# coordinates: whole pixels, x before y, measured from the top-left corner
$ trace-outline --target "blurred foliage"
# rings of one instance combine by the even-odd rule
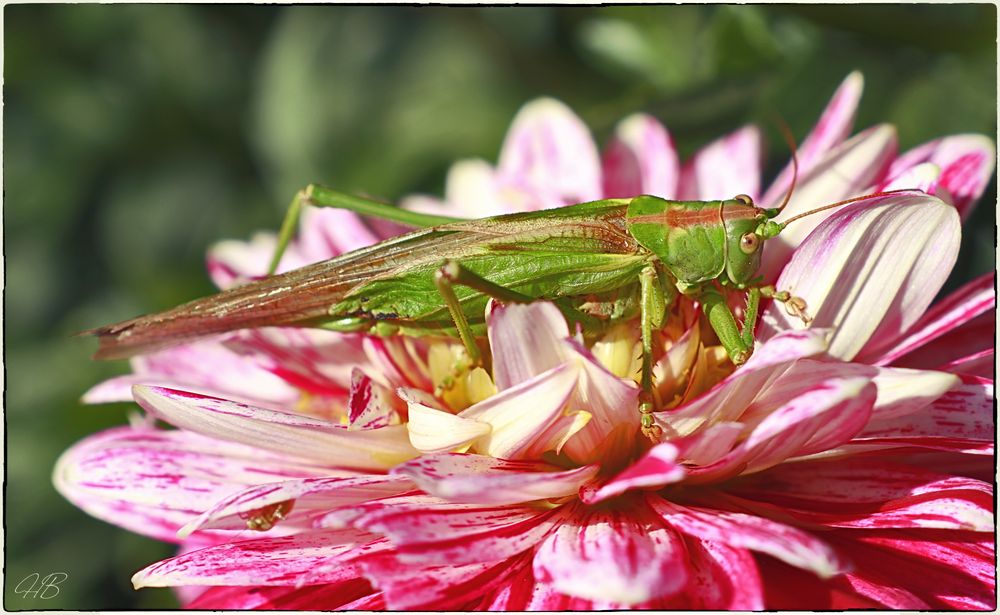
[[[746,121],[758,121],[770,135],[768,175],[773,175],[789,155],[768,114],[780,114],[801,140],[838,83],[853,69],[863,70],[867,83],[856,126],[886,121],[897,124],[902,149],[950,132],[996,133],[996,8],[991,5],[803,5],[434,8],[430,7],[158,5],[9,5],[4,8],[4,186],[6,418],[6,609],[159,608],[176,604],[168,590],[131,591],[129,575],[173,549],[92,519],[60,498],[50,486],[50,472],[60,451],[87,434],[124,421],[129,406],[82,407],[77,400],[87,388],[127,366],[88,361],[94,343],[72,336],[82,329],[166,307],[210,291],[202,256],[213,241],[276,226],[293,191],[312,181],[392,199],[416,190],[439,194],[449,162],[469,155],[494,160],[507,125],[522,102],[544,94],[563,99],[581,115],[602,143],[618,118],[640,109],[664,119],[684,155]],[[993,268],[994,185],[969,226],[952,286]],[[67,571],[59,595],[43,602],[11,593],[26,574]]]

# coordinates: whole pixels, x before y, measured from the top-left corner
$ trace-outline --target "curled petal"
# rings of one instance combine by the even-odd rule
[[[321,420],[273,411],[212,397],[159,387],[137,386],[132,389],[136,401],[151,414],[178,427],[231,442],[238,442],[285,454],[293,450],[296,457],[318,461],[329,465],[361,469],[387,469],[418,454],[410,445],[404,426],[392,426],[374,430],[351,431]]]
[[[623,120],[616,126],[614,136],[605,151],[603,157],[605,198],[629,198],[642,194],[653,195],[668,199],[676,198],[679,169],[679,162],[675,148],[668,132],[658,120],[645,114],[634,114]]]
[[[755,200],[759,196],[761,161],[762,139],[759,129],[754,126],[746,126],[700,149],[690,162],[683,167],[678,193],[680,199],[706,200],[729,199],[738,194],[746,194]]]
[[[490,424],[458,416],[420,403],[408,398],[408,409],[409,420],[406,425],[411,445],[422,453],[439,453],[467,449],[469,445],[490,433],[492,429]]]
[[[475,455],[440,454],[436,455],[425,455],[401,465],[393,470],[393,474],[405,476],[412,480],[425,492],[450,501],[484,504],[512,504],[561,497],[575,494],[580,487],[595,476],[599,468],[596,464],[559,472],[546,465],[532,462],[516,462]]]
[[[779,222],[818,207],[863,194],[866,189],[877,182],[884,174],[896,150],[897,139],[895,129],[889,125],[877,125],[858,134],[829,151],[819,160],[809,172],[801,175],[794,194],[780,216]],[[829,216],[829,212],[821,212],[796,221],[775,238],[769,241],[763,252],[761,272],[767,281],[776,279],[795,248],[824,220]]]
[[[796,155],[800,177],[807,175],[826,153],[841,143],[850,133],[854,120],[855,114],[863,89],[864,81],[861,72],[855,71],[848,75],[838,88],[824,110],[816,125],[797,149]],[[782,171],[767,191],[761,202],[765,207],[774,207],[780,204],[792,179],[792,166],[790,162]]]
[[[928,194],[935,195],[941,175],[941,170],[938,166],[931,163],[922,163],[906,170],[897,176],[889,176],[892,178],[883,186],[878,191],[887,191],[905,189],[919,190]]]
[[[567,355],[561,341],[570,335],[564,318],[556,306],[546,302],[536,302],[529,304],[504,304],[492,301],[487,306],[487,319],[490,347],[492,352],[494,378],[497,388],[501,391],[526,381],[567,361]]]
[[[498,172],[504,179],[529,188],[533,193],[550,196],[566,204],[595,200],[601,197],[600,166],[597,149],[587,127],[565,104],[553,99],[544,98],[526,104],[515,117],[503,144],[498,165]]]
[[[686,436],[718,422],[727,422],[739,417],[764,387],[787,369],[789,365],[801,359],[819,354],[827,348],[822,334],[812,331],[786,331],[771,338],[759,348],[745,365],[696,400],[674,411],[655,413],[657,422],[669,435]]]
[[[675,532],[662,524],[640,506],[627,512],[616,510],[597,510],[585,515],[581,509],[573,523],[562,523],[539,547],[534,560],[534,574],[541,582],[550,584],[559,592],[586,599],[634,604],[677,593],[686,585],[688,573],[683,542]]]
[[[805,240],[779,278],[776,286],[803,299],[812,318],[811,327],[832,328],[828,353],[837,359],[852,360],[863,348],[869,352],[892,341],[915,322],[928,306],[950,271],[956,259],[960,237],[959,221],[954,209],[935,198],[916,193],[874,199],[847,207],[831,216]],[[764,312],[761,332],[765,337],[777,330],[801,328],[805,325],[776,302]]]
[[[545,372],[534,378],[473,405],[460,413],[460,417],[489,424],[492,430],[476,443],[475,450],[503,459],[515,459],[525,456],[532,447],[560,417],[576,385],[579,376],[578,369],[569,365],[562,365]]]

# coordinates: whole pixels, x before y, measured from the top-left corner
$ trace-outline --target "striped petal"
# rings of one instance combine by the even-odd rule
[[[119,428],[101,433],[81,441],[64,453],[57,462],[53,476],[54,485],[61,494],[94,516],[142,534],[173,542],[179,529],[221,498],[249,486],[290,477],[309,477],[335,472],[328,467],[276,456],[245,446],[202,437],[190,432]]]
[[[679,160],[669,133],[657,119],[645,114],[633,114],[617,124],[613,137],[603,155],[604,184],[602,197],[607,198],[628,198],[643,194],[653,195],[668,199],[676,198],[679,172]]]
[[[560,417],[576,386],[579,378],[579,370],[572,365],[560,365],[516,386],[503,391],[462,411],[460,417],[490,425],[491,430],[475,443],[474,450],[502,459],[518,459],[528,455],[533,446]]]
[[[494,380],[498,389],[502,391],[526,381],[567,361],[568,357],[562,341],[570,335],[564,318],[556,306],[546,302],[536,302],[529,304],[507,304],[491,301],[487,308],[487,319],[490,347],[492,352]]]
[[[684,467],[677,462],[678,451],[674,445],[667,443],[657,445],[650,450],[638,461],[600,487],[581,491],[581,500],[590,505],[621,494],[633,489],[656,488],[682,480],[686,473]]]
[[[203,592],[193,601],[185,605],[185,608],[195,610],[281,610],[310,611],[329,610],[341,608],[348,610],[385,610],[384,602],[380,602],[379,594],[374,594],[370,584],[365,579],[357,579],[346,582],[323,585],[313,585],[296,588],[292,586],[228,586],[212,587]]]
[[[868,422],[876,396],[876,388],[868,378],[831,378],[803,386],[773,387],[754,403],[762,408],[777,408],[762,419],[738,446],[714,463],[706,466],[691,469],[688,482],[715,482],[739,473],[747,474],[769,468],[791,458],[826,450],[851,440]],[[788,400],[779,406],[782,399]]]
[[[780,221],[821,206],[863,194],[868,187],[878,182],[885,174],[888,166],[896,151],[897,139],[895,129],[889,125],[877,125],[858,134],[827,152],[813,167],[809,172],[800,175],[794,194],[778,219]],[[767,281],[776,279],[795,248],[822,222],[829,216],[829,212],[821,212],[797,221],[772,240],[768,241],[763,253],[761,272]]]
[[[830,150],[838,146],[849,135],[853,125],[855,114],[863,89],[864,81],[861,73],[856,71],[848,75],[838,88],[824,110],[815,126],[797,149],[796,155],[800,177],[807,175]],[[790,162],[779,174],[760,202],[767,207],[774,207],[780,204],[792,180],[793,169]]]
[[[943,191],[942,198],[952,203],[958,210],[964,221],[969,215],[991,179],[995,167],[996,149],[992,140],[981,135],[969,134],[949,136],[920,145],[899,156],[892,164],[889,174],[895,176],[923,163],[933,164],[942,170],[939,184]]]
[[[764,515],[787,515],[806,523],[817,523],[833,527],[878,528],[936,528],[990,532],[994,530],[991,486],[983,481],[948,475],[870,457],[862,459],[850,459],[786,464],[728,487],[727,491],[756,502],[764,503],[770,508],[754,508],[755,512]]]
[[[658,424],[669,434],[686,436],[720,422],[729,422],[739,417],[764,387],[787,369],[789,365],[801,359],[819,354],[827,348],[822,334],[811,331],[790,331],[781,333],[770,339],[759,348],[745,365],[700,397],[676,410],[655,413]]]
[[[667,528],[640,504],[626,512],[618,510],[594,510],[586,513],[579,508],[575,522],[563,524],[540,545],[534,559],[534,574],[541,582],[549,584],[559,592],[585,599],[616,602],[628,605],[635,604],[679,592],[687,583],[688,571],[683,542],[675,532]]]
[[[386,469],[419,454],[410,446],[404,425],[361,431],[351,431],[321,420],[273,411],[221,399],[160,387],[134,386],[133,391],[136,401],[151,414],[180,428],[228,441],[242,443],[285,454],[294,451],[295,457],[348,468],[379,470]]]
[[[775,285],[803,299],[813,320],[809,326],[832,329],[828,352],[833,357],[851,361],[860,351],[872,352],[896,339],[920,317],[944,282],[956,259],[960,238],[959,219],[953,208],[932,197],[916,193],[874,199],[847,207],[833,215],[813,232],[799,247]],[[806,326],[797,317],[789,315],[780,304],[774,303],[765,310],[760,328],[764,339],[778,330],[800,329]]]
[[[724,610],[759,611],[765,609],[764,590],[755,558],[749,550],[732,547],[717,541],[703,540],[690,536],[683,536],[689,560],[688,568],[689,578],[683,593],[675,598],[676,602],[669,600],[659,608],[674,610]]]
[[[389,506],[366,513],[354,522],[355,527],[384,535],[393,545],[399,561],[406,563],[433,566],[487,563],[510,558],[533,547],[548,534],[566,521],[566,511],[561,508],[548,509],[526,506],[457,506],[449,507],[424,507],[398,508]]]
[[[846,565],[831,547],[807,533],[787,525],[759,517],[738,513],[675,504],[656,496],[649,496],[647,500],[656,512],[671,526],[682,532],[703,540],[719,542],[735,548],[745,548],[770,555],[793,566],[811,571],[824,578],[828,578],[845,571]]]
[[[973,375],[985,378],[992,378],[996,364],[995,350],[991,348],[951,361],[936,368],[944,371],[959,374],[964,374]]]
[[[128,401],[132,401],[131,386],[138,384],[178,387],[208,395],[223,396],[245,402],[276,408],[294,405],[300,394],[284,380],[270,371],[268,362],[260,357],[242,356],[226,347],[219,336],[137,356],[130,360],[131,374],[113,378],[94,387],[83,396],[83,401],[89,404]]]
[[[425,455],[394,468],[392,474],[407,477],[415,482],[419,488],[427,493],[451,501],[481,504],[513,504],[562,497],[575,494],[582,485],[594,477],[599,469],[597,465],[585,466],[560,472],[549,466],[533,462],[515,462],[476,455],[440,454],[436,455]]]
[[[186,585],[218,585],[293,586],[299,577],[309,572],[312,568],[361,542],[372,540],[370,536],[352,529],[343,529],[228,543],[191,552],[159,562],[140,571],[131,578],[135,588]],[[332,572],[323,582],[331,583],[358,577],[360,571],[350,566],[343,566]]]
[[[503,561],[491,563],[424,567],[402,562],[390,555],[363,560],[360,564],[366,575],[374,586],[381,590],[389,610],[463,610],[463,606],[502,584],[521,567],[524,563]]]
[[[601,197],[601,171],[598,153],[588,128],[565,104],[553,99],[543,98],[526,104],[515,117],[504,141],[498,162],[498,173],[506,180],[528,188],[532,193],[556,199],[558,204],[569,204],[595,200]]]
[[[760,191],[760,175],[762,164],[762,135],[756,126],[746,126],[702,148],[682,169],[678,191],[680,200],[704,200],[729,199],[738,194],[746,194],[756,201]]]
[[[987,273],[966,284],[929,309],[904,334],[883,348],[866,349],[858,358],[862,361],[882,365],[896,364],[913,367],[932,367],[952,358],[963,356],[963,352],[970,352],[983,349],[976,347],[976,342],[992,345],[992,334],[988,340],[976,333],[986,333],[981,327],[993,325],[993,317],[982,318],[983,323],[977,321],[982,315],[992,313],[996,307],[995,273]],[[964,341],[964,327],[973,325],[968,332],[972,338]],[[954,354],[956,345],[960,349],[957,355]],[[942,340],[942,344],[932,344],[938,340]]]
[[[181,529],[180,535],[185,536],[199,529],[247,529],[247,519],[259,511],[287,502],[294,503],[286,517],[282,521],[283,526],[297,526],[308,527],[317,513],[336,507],[345,506],[398,494],[413,488],[411,482],[405,478],[380,475],[350,477],[320,477],[285,481],[263,484],[228,495]]]

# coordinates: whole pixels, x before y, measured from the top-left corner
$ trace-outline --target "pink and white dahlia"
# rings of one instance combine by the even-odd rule
[[[551,304],[488,305],[490,368],[451,372],[461,347],[455,340],[370,337],[301,329],[259,329],[207,339],[132,359],[132,372],[91,389],[86,402],[135,399],[148,418],[87,438],[65,453],[54,472],[58,490],[87,512],[136,532],[181,544],[180,554],[135,573],[135,587],[175,586],[191,608],[498,610],[685,609],[991,609],[995,607],[993,476],[994,277],[988,273],[931,306],[957,257],[961,223],[993,174],[993,142],[975,135],[948,136],[897,156],[893,127],[878,125],[848,138],[862,83],[857,74],[848,76],[799,150],[799,183],[782,219],[827,203],[882,189],[913,188],[802,219],[766,246],[763,269],[768,281],[805,299],[812,319],[807,326],[773,304],[763,310],[753,357],[736,370],[692,301],[679,299],[655,342],[655,419],[663,434],[655,443],[639,435],[638,327],[623,323],[596,341],[585,341]],[[760,133],[743,127],[680,163],[666,129],[652,117],[638,114],[621,121],[602,158],[583,124],[560,102],[544,100],[527,104],[512,124],[497,165],[461,161],[449,172],[445,200],[411,196],[405,206],[474,217],[647,192],[667,198],[713,199],[745,192],[767,208],[780,202],[792,177],[787,168],[765,192],[760,187]],[[389,231],[341,211],[313,210],[303,218],[300,236],[281,266],[290,268],[378,241]],[[209,254],[209,272],[222,288],[263,272],[275,239],[261,234],[249,243],[224,242]]]

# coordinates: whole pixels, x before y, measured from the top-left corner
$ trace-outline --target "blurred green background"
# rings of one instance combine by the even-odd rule
[[[91,363],[94,341],[72,337],[79,330],[163,308],[211,291],[202,263],[207,246],[221,238],[244,238],[257,229],[276,229],[292,192],[312,181],[392,199],[414,191],[440,193],[449,162],[469,155],[495,160],[506,127],[521,104],[540,95],[558,96],[577,111],[603,143],[617,119],[639,109],[653,113],[666,123],[684,154],[747,121],[757,121],[769,135],[768,176],[773,176],[789,155],[768,114],[777,111],[801,140],[839,82],[854,68],[867,77],[857,127],[887,120],[897,125],[902,149],[950,132],[996,133],[996,9],[993,5],[695,6],[567,8],[319,7],[192,5],[25,5],[4,7],[4,200],[6,413],[5,608],[10,609],[166,608],[177,605],[169,590],[131,590],[131,573],[171,553],[171,547],[129,534],[82,514],[54,493],[49,474],[60,451],[87,434],[125,421],[128,404],[84,408],[77,399],[91,385],[126,369],[125,363]],[[994,183],[970,225],[950,288],[994,267]],[[68,572],[57,597],[43,600],[13,594],[14,585],[28,573]]]

